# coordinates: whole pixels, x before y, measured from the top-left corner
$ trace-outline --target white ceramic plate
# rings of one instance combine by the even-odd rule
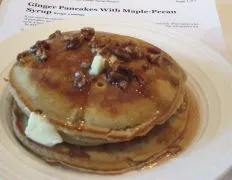
[[[232,165],[232,121],[231,117],[232,97],[231,81],[232,75],[232,69],[226,60],[203,44],[190,38],[163,28],[161,28],[149,23],[142,23],[114,18],[102,18],[104,17],[92,18],[80,17],[74,19],[56,22],[51,24],[41,25],[34,28],[23,31],[0,43],[0,66],[2,72],[0,82],[1,103],[0,110],[0,178],[5,179],[92,179],[96,180],[109,179],[203,179],[216,179]],[[201,110],[201,121],[199,129],[192,145],[183,153],[176,158],[156,167],[150,169],[139,171],[135,171],[120,175],[109,176],[105,176],[83,173],[59,167],[50,166],[32,154],[27,151],[17,142],[12,133],[9,115],[9,104],[7,100],[9,95],[5,88],[7,83],[3,79],[8,73],[10,67],[18,52],[28,49],[35,41],[47,38],[48,35],[58,29],[64,31],[77,30],[84,26],[92,26],[97,30],[113,32],[138,37],[154,44],[160,47],[173,56],[184,68],[188,74],[188,84],[193,90],[199,102]]]

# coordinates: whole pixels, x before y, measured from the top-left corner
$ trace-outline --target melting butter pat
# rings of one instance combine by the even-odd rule
[[[95,76],[99,75],[103,70],[105,67],[105,58],[98,54],[94,57],[94,58],[91,65],[91,70],[90,68],[89,74]]]
[[[28,120],[28,124],[25,130],[25,133],[27,137],[34,141],[38,143],[46,146],[51,147],[59,143],[63,142],[63,140],[61,136],[59,134],[54,126],[44,117],[40,115],[33,112],[31,112]]]

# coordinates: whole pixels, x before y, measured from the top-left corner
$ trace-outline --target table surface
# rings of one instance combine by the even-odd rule
[[[227,49],[229,61],[232,62],[232,26],[231,19],[230,19],[232,16],[232,0],[216,0],[217,9],[219,17],[221,24],[222,31],[223,33],[224,39]]]

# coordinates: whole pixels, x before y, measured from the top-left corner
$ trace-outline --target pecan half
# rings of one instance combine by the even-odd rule
[[[95,35],[95,31],[94,28],[88,27],[83,28],[81,29],[81,33],[86,41],[90,41],[94,36]]]

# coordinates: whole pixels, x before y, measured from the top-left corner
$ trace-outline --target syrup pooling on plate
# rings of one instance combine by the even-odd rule
[[[161,125],[156,126],[149,132],[147,136],[142,137],[126,142],[90,147],[77,146],[65,143],[57,145],[51,148],[43,147],[46,151],[56,153],[63,156],[63,158],[67,158],[67,161],[63,162],[65,164],[75,168],[75,166],[71,164],[78,161],[82,169],[94,169],[95,172],[102,173],[116,173],[125,172],[134,169],[147,169],[165,162],[171,158],[176,157],[190,145],[196,135],[199,123],[199,111],[197,102],[193,94],[190,90],[186,89],[186,93],[183,105],[181,107],[176,114],[171,117],[168,121]],[[14,111],[17,117],[17,125],[19,130],[23,135],[25,126],[22,120],[23,119],[27,122],[27,117],[16,107]],[[35,148],[42,147],[38,143]],[[36,151],[37,155],[41,153],[41,151]],[[71,156],[72,160],[69,159]]]
[[[188,100],[183,103],[178,111],[178,113],[182,113],[186,111],[188,111],[187,117],[183,118],[187,121],[185,122],[184,122],[182,118],[178,123],[185,123],[185,127],[176,140],[173,144],[168,146],[161,154],[156,156],[156,158],[154,158],[144,166],[144,169],[149,168],[151,168],[157,165],[161,164],[165,162],[171,158],[178,158],[178,155],[182,155],[180,153],[187,149],[191,144],[193,142],[196,135],[198,131],[200,120],[200,111],[198,103],[196,98],[189,88],[186,88],[186,92]],[[167,133],[167,135],[171,135],[169,134]]]

